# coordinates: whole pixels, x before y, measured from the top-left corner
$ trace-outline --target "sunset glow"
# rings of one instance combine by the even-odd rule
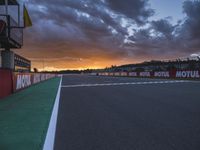
[[[32,61],[32,68],[37,68],[40,70],[45,70],[84,69],[88,68],[92,69],[109,67],[113,65],[118,65],[141,62],[151,60],[166,60],[190,56],[191,54],[200,52],[200,35],[198,31],[200,26],[199,17],[200,2],[191,0],[170,0],[162,2],[158,0],[128,0],[124,1],[118,0],[103,0],[99,1],[89,0],[84,1],[76,0],[78,1],[70,0],[66,1],[62,0],[57,1],[53,0],[43,1],[28,0],[26,2],[33,24],[31,28],[25,29],[24,42],[23,49],[14,51]]]

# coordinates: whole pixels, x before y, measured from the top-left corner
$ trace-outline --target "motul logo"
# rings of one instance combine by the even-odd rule
[[[140,76],[143,77],[150,77],[151,76],[150,72],[140,72]]]
[[[120,73],[118,72],[113,74],[116,76],[120,76]]]
[[[29,75],[17,75],[17,79],[16,90],[17,90],[27,87],[31,85],[31,76]]]
[[[176,73],[176,77],[179,78],[199,78],[200,77],[199,72],[200,71],[177,71]]]
[[[170,76],[169,72],[154,72],[154,77],[170,77]]]
[[[33,76],[33,83],[35,84],[41,82],[40,75],[41,74],[37,74]]]
[[[129,76],[132,76],[136,77],[137,76],[137,72],[131,72],[130,71]]]

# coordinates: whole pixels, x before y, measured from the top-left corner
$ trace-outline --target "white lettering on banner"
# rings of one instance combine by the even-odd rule
[[[46,80],[47,80],[52,78],[56,76],[52,74],[51,74],[46,74]],[[97,73],[94,74],[97,75]]]
[[[176,77],[179,78],[199,78],[200,76],[199,71],[177,71],[176,73]]]
[[[45,74],[41,74],[41,81],[44,81],[45,79]]]
[[[140,76],[143,77],[150,77],[150,75],[151,77],[150,72],[140,72]]]
[[[108,73],[108,76],[113,76],[115,74],[111,73]]]
[[[50,79],[50,75],[48,74],[46,74],[46,80],[49,79]]]
[[[31,75],[17,75],[17,77],[16,90],[17,90],[27,87],[31,85]]]
[[[136,77],[137,76],[137,72],[131,72],[130,71],[129,76],[132,76]]]
[[[91,73],[92,76],[96,76],[98,74],[96,73]]]
[[[120,76],[120,74],[121,73],[117,72],[113,74],[116,76]]]
[[[33,76],[33,83],[35,84],[41,82],[40,75],[41,74],[36,74],[34,75]]]
[[[170,77],[170,76],[169,72],[154,72],[154,77]]]
[[[127,76],[127,73],[125,72],[121,72],[121,76]]]

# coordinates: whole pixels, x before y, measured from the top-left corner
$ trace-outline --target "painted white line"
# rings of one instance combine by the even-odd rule
[[[57,120],[59,105],[60,94],[62,82],[62,77],[61,77],[59,86],[57,94],[54,105],[50,121],[46,137],[43,147],[43,150],[53,150],[54,148],[55,135],[56,129]]]
[[[110,83],[94,84],[86,84],[70,85],[63,85],[62,88],[69,88],[84,87],[90,87],[105,86],[112,86],[127,85],[139,85],[154,84],[165,84],[180,83],[186,83],[191,81],[181,80],[175,80],[173,81],[163,81],[147,82],[136,82],[120,83]]]

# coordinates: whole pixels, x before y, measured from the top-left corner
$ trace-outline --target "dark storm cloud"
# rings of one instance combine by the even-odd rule
[[[162,19],[157,21],[152,21],[152,22],[151,24],[153,29],[159,34],[159,33],[161,34],[168,39],[170,39],[174,36],[172,35],[174,30],[175,30],[175,26],[174,26],[166,19]]]
[[[123,14],[128,17],[132,18],[133,19],[138,23],[140,24],[144,24],[147,19],[154,14],[154,11],[151,9],[147,8],[148,2],[148,0],[125,0],[127,1],[119,0],[108,0],[108,2],[111,8]]]
[[[186,17],[184,18],[175,25],[171,25],[170,18],[164,18],[159,20],[153,21],[151,21],[148,27],[144,29],[137,30],[134,35],[129,37],[129,40],[134,42],[132,43],[127,43],[124,47],[136,54],[143,54],[145,53],[149,55],[166,55],[170,54],[171,55],[179,53],[181,56],[181,54],[188,55],[188,56],[193,53],[199,53],[200,51],[200,29],[199,31],[200,25],[200,1],[191,1],[187,0],[189,1],[184,1],[183,6],[183,12],[185,13]]]
[[[34,50],[39,49],[35,46],[40,44],[42,48],[48,48],[51,44],[51,50],[60,51],[61,48],[66,50],[67,55],[70,49],[81,49],[85,47],[84,51],[87,49],[93,49],[94,54],[97,49],[113,55],[114,56],[119,55],[120,57],[128,55],[128,52],[123,49],[124,40],[129,34],[128,27],[147,21],[147,18],[152,15],[152,10],[146,8],[147,3],[142,0],[136,0],[134,3],[135,11],[131,16],[126,12],[117,10],[118,7],[115,8],[112,1],[100,0],[53,0],[43,1],[33,0],[29,0],[28,6],[34,25],[31,29],[25,32],[27,37],[30,37],[24,40],[28,45],[32,45]],[[129,9],[124,5],[122,9],[124,10]],[[114,52],[108,52],[108,50],[112,51]],[[147,14],[149,10],[149,14]]]
[[[125,32],[113,19],[104,9],[107,9],[102,2],[95,3],[95,1],[48,1],[48,4],[43,1],[38,3],[38,1],[31,1],[31,7],[30,8],[34,14],[33,19],[37,22],[41,20],[45,21],[50,21],[54,24],[50,24],[51,28],[53,28],[55,35],[60,34],[57,29],[59,28],[59,26],[66,29],[66,31],[73,29],[77,29],[79,32],[72,34],[69,35],[68,33],[65,34],[62,32],[66,37],[70,36],[69,39],[70,41],[73,40],[78,43],[79,42],[88,41],[89,45],[91,42],[96,44],[99,45],[98,41],[102,41],[102,39],[106,39],[111,38],[113,31]],[[38,34],[46,34],[46,37],[49,37],[49,35],[45,33],[51,33],[49,32],[42,32]],[[40,11],[34,7],[34,6],[38,7]],[[59,25],[56,29],[54,25]],[[122,36],[120,32],[118,37]],[[63,40],[68,40],[65,38],[63,38]],[[47,40],[49,39],[44,39]]]
[[[183,12],[185,13],[186,17],[184,21],[177,27],[177,34],[176,41],[180,43],[180,47],[186,52],[199,52],[200,50],[200,29],[199,31],[200,25],[200,1],[188,1],[190,0],[183,2]]]
[[[169,18],[164,18],[159,20],[149,21],[149,17],[151,17],[155,12],[150,8],[148,0],[68,0],[49,0],[47,1],[29,0],[28,6],[34,25],[33,27],[25,31],[26,35],[25,46],[32,50],[38,51],[39,52],[49,50],[51,54],[56,53],[58,57],[68,55],[70,58],[77,57],[83,58],[96,57],[102,53],[104,57],[107,55],[117,58],[130,56],[153,55],[172,55],[175,53],[192,53],[200,50],[200,1],[185,1],[183,4],[183,11],[187,17],[173,26]]]
[[[184,12],[187,16],[185,23],[183,25],[183,31],[188,31],[189,35],[188,36],[193,39],[197,39],[198,38],[199,40],[200,36],[200,29],[199,31],[200,25],[200,1],[185,1],[183,5],[183,10]]]

